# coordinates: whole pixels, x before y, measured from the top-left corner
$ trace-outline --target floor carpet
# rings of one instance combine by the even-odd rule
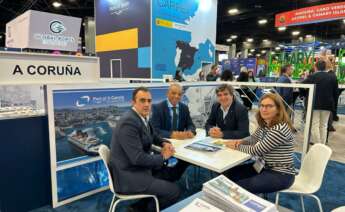
[[[321,189],[316,194],[321,200],[324,211],[327,212],[337,207],[345,205],[345,164],[334,161],[330,161],[328,164]],[[53,210],[50,206],[43,207],[30,212],[104,212],[108,211],[112,196],[111,191],[105,191],[60,207]],[[183,193],[182,192],[181,200],[201,190],[203,183],[217,175],[203,168],[197,168],[191,165],[178,183],[182,189]],[[280,204],[285,207],[294,211],[302,211],[301,209],[299,197],[294,195],[282,194],[280,198]],[[304,199],[306,211],[318,211],[317,203],[312,199],[307,197]],[[116,211],[122,212],[126,211],[126,207],[128,203],[120,203]],[[296,153],[295,159],[297,169],[300,165],[300,154]],[[274,194],[268,194],[268,200],[274,202]],[[185,178],[188,177],[189,185],[189,189],[186,189]]]

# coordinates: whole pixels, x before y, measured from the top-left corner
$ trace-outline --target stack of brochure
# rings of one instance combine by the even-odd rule
[[[225,211],[221,210],[210,204],[201,199],[197,198],[196,198],[187,206],[178,212],[223,212]]]
[[[221,174],[220,176],[209,181],[203,184],[203,188],[202,190],[204,195],[203,199],[209,203],[216,206],[221,209],[225,211],[248,212],[274,212],[278,211],[273,203],[267,201],[247,191],[230,180]]]

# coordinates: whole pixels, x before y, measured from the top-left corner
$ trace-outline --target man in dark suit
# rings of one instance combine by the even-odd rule
[[[326,62],[321,59],[314,65],[317,71],[306,78],[302,83],[311,84],[315,84],[314,102],[313,109],[312,117],[311,136],[313,143],[320,143],[325,144],[327,139],[327,128],[329,117],[331,112],[335,107],[335,100],[337,96],[337,91],[338,93],[337,86],[336,77],[331,75],[326,72]]]
[[[288,110],[288,106],[287,105],[292,106],[293,104],[293,88],[285,87],[277,87],[276,90],[283,99],[286,104],[286,107]],[[290,78],[292,74],[293,70],[292,65],[289,64],[284,66],[281,69],[281,74],[278,80],[277,79],[277,83],[287,83],[291,84],[292,82]]]
[[[121,194],[149,194],[156,195],[159,201],[160,207],[162,209],[176,202],[180,193],[179,187],[175,183],[169,182],[176,180],[174,169],[179,167],[171,168],[164,166],[164,162],[174,154],[174,149],[170,142],[161,138],[156,135],[152,126],[148,121],[149,115],[151,108],[152,98],[148,88],[140,87],[134,90],[132,100],[132,109],[122,116],[114,130],[111,145],[111,155],[110,164],[114,182],[114,187],[115,191]],[[132,206],[131,211],[155,211],[154,203],[148,199],[144,199]],[[155,154],[152,150],[152,143],[162,147],[160,154]]]
[[[205,126],[207,134],[213,138],[234,139],[240,139],[249,136],[249,125],[248,112],[246,108],[242,104],[236,100],[234,96],[234,92],[232,86],[228,84],[223,84],[216,89],[216,93],[218,102],[213,104],[210,114]]]
[[[188,106],[180,102],[183,93],[181,85],[175,83],[170,85],[167,94],[167,99],[155,105],[153,105],[151,122],[156,132],[158,132],[161,137],[167,138],[180,139],[184,139],[193,138],[196,133],[195,125],[193,124],[188,107]]]

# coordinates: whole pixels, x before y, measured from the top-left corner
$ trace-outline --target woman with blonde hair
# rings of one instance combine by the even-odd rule
[[[231,140],[224,143],[227,147],[241,151],[252,155],[255,159],[255,163],[250,163],[236,167],[224,173],[229,178],[247,190],[253,193],[267,193],[274,192],[288,188],[293,184],[295,177],[295,172],[293,158],[294,144],[293,126],[280,96],[273,93],[267,93],[259,100],[259,110],[256,115],[256,118],[259,125],[255,133],[248,137],[238,140]]]

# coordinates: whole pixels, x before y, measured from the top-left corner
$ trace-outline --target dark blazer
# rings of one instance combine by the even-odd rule
[[[152,154],[151,144],[162,146],[162,142],[168,142],[158,137],[155,133],[150,123],[149,122],[150,132],[136,112],[132,109],[123,116],[122,116],[113,132],[111,144],[111,154],[110,163],[114,184],[115,191],[123,194],[138,193],[142,192],[150,186],[154,179],[151,170],[155,168],[160,168],[164,162],[163,157],[159,154]]]
[[[172,130],[171,121],[172,123],[172,118],[170,114],[170,110],[169,109],[167,100],[165,100],[155,105],[153,105],[151,121],[152,125],[157,133],[162,137],[166,138],[170,138],[171,136]],[[196,130],[195,126],[192,121],[188,107],[188,106],[180,102],[179,104],[178,119],[178,131],[187,131],[189,130],[196,134]]]
[[[335,106],[335,99],[337,99],[337,94],[338,90],[337,81],[336,77],[331,75],[330,73],[324,71],[320,71],[312,74],[307,77],[302,83],[311,84],[315,84],[316,89],[315,90],[314,101],[314,105],[313,109],[320,110],[324,110],[333,111],[333,110]]]
[[[287,87],[277,87],[276,90],[283,99],[288,105],[292,105],[293,103],[293,88]],[[277,82],[278,83],[292,83],[290,78],[284,75],[281,75]]]
[[[234,101],[230,107],[228,113],[223,120],[223,113],[220,107],[220,103],[214,103],[212,107],[211,112],[205,126],[207,135],[210,128],[217,126],[221,129],[224,135],[223,139],[240,139],[249,136],[249,125],[248,112],[246,108],[239,102],[234,99]]]

